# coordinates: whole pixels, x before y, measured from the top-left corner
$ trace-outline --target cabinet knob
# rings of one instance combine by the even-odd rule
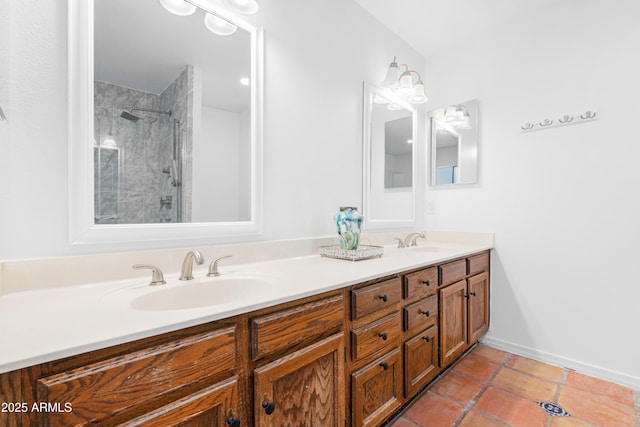
[[[423,280],[422,283],[426,286],[430,286],[430,280]]]
[[[380,366],[385,370],[387,370],[389,366],[386,362],[382,362],[378,365]]]
[[[234,418],[231,417],[226,420],[227,424],[231,427],[240,427],[240,421],[241,420]]]
[[[266,401],[262,403],[262,407],[264,408],[267,415],[271,415],[274,412],[275,408],[275,404],[272,402],[266,402]]]
[[[387,333],[382,332],[384,333],[379,333],[378,336],[383,339],[382,340],[386,341],[388,337]]]
[[[428,336],[426,336],[422,338],[427,342],[430,342],[431,340],[432,339]]]
[[[476,296],[476,292],[470,292],[469,294],[474,297]]]
[[[385,294],[381,295],[378,298],[384,302],[387,302],[388,298],[389,297]]]
[[[426,310],[428,311],[423,311],[423,313],[421,313],[427,317],[431,316],[430,315],[430,311]]]

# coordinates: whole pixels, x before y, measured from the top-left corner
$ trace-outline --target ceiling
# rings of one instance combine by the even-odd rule
[[[442,50],[451,48],[463,44],[467,40],[478,36],[501,24],[516,20],[524,20],[549,4],[564,0],[403,0],[354,0],[392,31],[427,58]]]

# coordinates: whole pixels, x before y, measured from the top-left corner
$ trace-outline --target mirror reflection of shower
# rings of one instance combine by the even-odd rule
[[[95,132],[94,157],[94,190],[95,224],[167,223],[190,221],[190,196],[185,196],[185,185],[190,191],[191,179],[185,179],[183,174],[191,171],[190,161],[185,159],[185,152],[189,152],[192,136],[192,125],[189,121],[189,82],[193,67],[187,66],[174,81],[161,94],[152,94],[107,82],[96,81],[94,85]]]

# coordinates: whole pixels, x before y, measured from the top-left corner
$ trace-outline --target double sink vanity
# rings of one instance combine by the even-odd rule
[[[178,273],[169,270],[178,267],[187,250],[168,250],[7,262],[1,264],[0,331],[3,350],[0,354],[0,394],[8,411],[0,412],[0,424],[12,426],[105,425],[147,426],[192,425],[237,425],[378,426],[387,420],[485,333],[489,325],[489,271],[492,234],[430,232],[413,247],[397,248],[391,236],[368,236],[372,244],[384,245],[383,257],[354,262],[317,256],[319,247],[335,240],[320,239],[229,245],[201,250],[208,261],[230,253],[235,256],[220,263],[218,277],[207,276],[206,266],[194,268],[192,280],[178,280]],[[131,264],[146,262],[166,268],[165,285],[149,287],[150,271],[132,271]]]

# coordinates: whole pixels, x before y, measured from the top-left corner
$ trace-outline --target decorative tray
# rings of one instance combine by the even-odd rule
[[[383,254],[383,247],[379,246],[361,245],[355,250],[342,249],[339,245],[334,245],[330,246],[324,246],[320,247],[320,256],[356,261],[377,257],[381,257]]]

